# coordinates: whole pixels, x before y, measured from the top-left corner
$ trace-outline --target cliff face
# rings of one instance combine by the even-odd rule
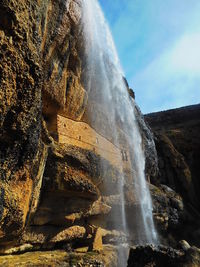
[[[1,83],[0,98],[0,145],[1,149],[0,153],[1,195],[1,199],[0,203],[1,209],[0,220],[1,230],[0,232],[1,240],[8,241],[14,237],[19,235],[25,224],[28,219],[33,191],[34,185],[38,183],[45,155],[45,150],[40,138],[41,126],[41,80],[40,49],[39,36],[36,34],[37,28],[36,22],[38,18],[37,10],[38,6],[30,1],[22,1],[20,5],[17,1],[1,1],[0,6],[1,21],[0,26],[0,55],[1,59],[0,74]],[[30,11],[35,9],[35,12]]]
[[[192,266],[196,267],[200,265],[200,251],[196,246],[200,247],[200,235],[199,190],[200,183],[199,182],[200,171],[199,167],[200,153],[200,143],[199,139],[200,123],[200,105],[195,105],[177,109],[149,114],[145,115],[145,120],[150,126],[154,134],[155,141],[158,157],[158,163],[159,171],[157,175],[151,178],[151,192],[153,197],[154,209],[154,216],[160,235],[160,241],[176,248],[175,250],[169,247],[159,246],[134,247],[130,249],[128,266],[163,266]],[[191,247],[184,239],[190,242]],[[178,244],[177,240],[182,240]]]
[[[157,152],[158,154],[158,160],[159,172],[157,178],[152,180],[155,185],[164,184],[168,186],[180,195],[183,200],[184,208],[184,213],[177,232],[179,232],[179,238],[186,238],[199,245],[199,222],[200,216],[199,212],[200,202],[199,192],[200,188],[200,184],[199,180],[200,172],[199,162],[200,158],[200,142],[199,138],[200,124],[200,105],[195,105],[178,109],[155,113],[146,115],[145,118],[151,127],[154,133]]]
[[[14,0],[3,0],[0,4],[0,55],[1,59],[0,74],[0,174],[0,253],[9,254],[32,250],[38,250],[64,248],[69,251],[76,248],[85,247],[90,250],[103,250],[102,239],[104,244],[113,243],[118,239],[123,237],[120,231],[122,222],[113,222],[113,214],[117,215],[121,204],[117,184],[120,183],[122,169],[118,166],[122,156],[120,148],[116,147],[111,143],[112,137],[112,130],[108,122],[107,116],[95,99],[88,103],[88,93],[84,87],[84,73],[86,68],[83,56],[84,47],[81,22],[82,12],[80,0],[36,1],[22,0],[20,3]],[[128,151],[123,151],[123,168],[126,168],[126,207],[128,216],[132,217],[131,208],[136,202],[131,188],[132,184],[129,178],[133,170],[127,169],[129,157]],[[151,148],[154,153],[154,162],[149,160],[147,171],[151,177],[156,175],[156,155],[152,137],[138,109],[138,115],[146,146],[151,143]],[[117,266],[117,253],[115,249],[104,247],[104,251],[99,261],[103,261],[105,266]],[[98,120],[88,120],[89,112],[96,112]],[[106,150],[104,157],[100,143],[104,142]],[[123,141],[124,136],[123,129],[119,129]],[[105,256],[108,248],[111,257]],[[78,122],[82,123],[80,128],[76,126]],[[127,84],[127,90],[133,95]]]
[[[36,210],[39,201],[45,164],[47,157],[47,153],[49,141],[43,139],[45,131],[42,125],[42,113],[47,122],[53,119],[53,115],[56,110],[69,110],[78,118],[82,112],[80,108],[85,97],[79,80],[80,76],[79,70],[80,63],[76,56],[75,42],[77,34],[76,27],[80,19],[80,7],[78,1],[32,1],[8,1],[0,2],[0,13],[1,17],[0,28],[0,55],[1,59],[0,74],[1,83],[0,98],[0,145],[1,149],[0,154],[1,193],[0,210],[0,242],[4,244],[15,243],[24,228],[30,221],[32,215]],[[73,104],[73,108],[67,103],[67,101]],[[75,93],[71,97],[73,87]],[[66,92],[70,95],[66,99]]]
[[[0,253],[9,254],[35,250],[50,250],[63,248],[70,253],[60,252],[49,254],[35,253],[28,256],[37,259],[33,264],[42,265],[41,256],[56,266],[67,266],[77,261],[82,262],[82,266],[118,266],[116,249],[102,244],[113,244],[120,239],[123,243],[123,235],[120,231],[122,222],[113,222],[113,213],[116,217],[121,204],[117,185],[122,175],[118,162],[123,157],[123,167],[125,171],[126,211],[127,217],[133,219],[132,211],[136,203],[129,177],[135,173],[128,167],[129,153],[112,144],[112,131],[101,105],[85,90],[84,83],[85,63],[83,57],[84,47],[81,20],[82,15],[81,0],[37,1],[21,0],[20,4],[15,0],[3,0],[0,4],[0,55],[1,59],[0,74],[0,234]],[[175,124],[172,117],[164,129],[160,128],[160,120],[155,119],[162,115],[152,115],[145,117],[155,132],[160,171],[158,177],[157,158],[152,134],[136,106],[137,118],[143,138],[146,156],[146,172],[148,179],[158,186],[150,186],[154,196],[155,218],[164,232],[178,228],[184,212],[182,197],[187,205],[191,205],[193,214],[198,207],[199,169],[198,162],[199,154],[197,133],[199,113],[198,112],[190,130],[185,127],[190,118],[179,124]],[[0,264],[13,264],[11,257],[0,258]],[[102,255],[81,253],[90,250],[96,251],[103,250]],[[21,267],[24,260],[22,255],[14,259]],[[166,187],[159,187],[160,183],[167,184],[177,192],[171,191]],[[95,113],[98,120],[88,120],[91,112]],[[106,151],[103,157],[101,142],[105,143]],[[119,130],[122,141],[125,135],[119,124]],[[133,99],[134,93],[126,86]],[[56,257],[56,263],[52,258]]]

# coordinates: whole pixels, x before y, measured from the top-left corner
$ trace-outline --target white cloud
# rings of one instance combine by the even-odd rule
[[[107,14],[122,63],[125,73],[131,87],[135,90],[137,101],[143,112],[155,111],[200,102],[200,9],[200,0],[168,0],[164,1],[160,0],[115,0],[99,0],[106,8]]]
[[[176,71],[187,73],[189,72],[192,75],[197,76],[195,75],[200,75],[200,33],[195,33],[197,34],[185,34],[177,43],[173,49],[170,53],[169,58],[169,62],[173,67]]]
[[[132,85],[136,92],[136,98],[138,95],[138,101],[142,108],[143,112],[147,112],[161,110],[200,102],[200,31],[195,33],[186,33],[182,36],[168,49],[156,58],[145,68],[133,77],[130,84]]]

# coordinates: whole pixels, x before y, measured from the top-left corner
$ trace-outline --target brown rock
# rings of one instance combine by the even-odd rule
[[[1,238],[0,242],[6,242],[19,235],[28,220],[32,199],[32,192],[34,188],[34,178],[37,185],[40,179],[39,170],[39,166],[44,161],[43,152],[44,147],[41,143],[40,139],[41,93],[41,81],[39,61],[39,46],[37,38],[29,29],[28,21],[32,24],[31,28],[35,26],[34,22],[36,14],[28,12],[31,5],[30,1],[22,1],[18,6],[18,2],[13,0],[0,2],[0,14],[1,18],[0,27],[1,34],[0,43],[0,58],[1,56],[0,77],[0,145],[1,149],[0,154],[0,174],[1,178],[0,189],[1,194],[0,209],[1,211],[0,216]],[[25,33],[29,32],[29,36]]]
[[[198,136],[200,121],[200,105],[195,105],[177,109],[145,115],[145,118],[152,128],[156,135],[156,146],[158,151],[160,172],[159,177],[161,183],[168,185],[182,196],[187,202],[190,201],[194,206],[198,207],[200,202],[198,201],[199,197],[198,193],[200,186],[198,182],[198,178],[200,173],[199,164],[198,164],[200,156],[199,152],[200,144]]]
[[[94,235],[94,238],[92,246],[92,250],[98,252],[102,251],[103,250],[102,235],[103,235],[102,230],[101,228],[97,228]]]
[[[117,250],[113,247],[109,246],[104,248],[101,254],[95,253],[96,252],[90,253],[92,252],[86,253],[77,253],[79,252],[72,253],[68,253],[64,250],[44,251],[29,252],[27,253],[16,255],[9,255],[0,257],[0,266],[34,267],[36,266],[40,267],[49,266],[56,266],[54,267],[64,266],[68,267],[71,266],[71,263],[76,266],[87,267],[93,266],[116,267],[118,266],[117,261]]]
[[[81,7],[79,1],[67,1],[67,4],[60,0],[56,2],[24,1],[19,2],[15,0],[5,1],[0,4],[0,48],[1,63],[0,70],[1,74],[0,91],[0,148],[0,172],[1,176],[0,193],[0,242],[6,242],[18,236],[29,221],[37,208],[39,200],[43,174],[47,153],[47,149],[42,141],[41,130],[41,119],[42,109],[49,128],[49,121],[53,120],[53,116],[47,119],[49,115],[58,110],[64,111],[70,100],[72,100],[70,111],[66,109],[66,114],[70,112],[75,117],[81,117],[84,110],[84,103],[88,97],[80,83],[80,59],[77,50],[77,31],[81,16]],[[69,97],[66,96],[66,87],[69,87]],[[44,101],[41,105],[41,93]]]
[[[197,234],[198,230],[198,223],[200,216],[199,211],[200,203],[199,192],[200,186],[199,182],[200,168],[199,169],[200,149],[199,135],[200,125],[200,105],[190,106],[146,115],[145,118],[152,128],[154,132],[157,151],[158,152],[159,174],[152,180],[156,185],[165,184],[161,186],[164,195],[168,198],[159,197],[155,197],[154,200],[155,205],[160,201],[161,206],[163,206],[161,215],[168,205],[167,211],[168,223],[172,223],[171,226],[178,226],[172,235],[174,237],[178,235],[178,240],[185,239],[199,246],[199,239]],[[173,191],[179,194],[183,201],[180,198],[172,197]],[[166,206],[166,199],[170,200]]]
[[[107,205],[99,199],[100,200],[98,200],[92,204],[92,205],[88,213],[88,215],[101,215],[99,214],[103,215],[102,214],[104,215],[109,213],[111,209],[111,207]]]
[[[64,241],[68,241],[68,242],[73,240],[80,239],[84,237],[86,233],[86,229],[83,227],[77,226],[73,226],[60,232],[52,238],[51,238],[49,242],[51,243],[52,242],[54,243]]]

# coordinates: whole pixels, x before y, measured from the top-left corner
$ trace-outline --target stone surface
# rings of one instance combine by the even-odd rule
[[[57,121],[57,115],[67,118],[61,128],[71,129],[70,120],[78,121],[82,126],[81,130],[74,131],[74,135],[82,137],[82,130],[87,124],[92,130],[83,137],[93,143],[97,143],[96,136],[112,152],[116,150],[110,143],[113,139],[113,130],[109,122],[108,116],[94,97],[98,92],[91,94],[84,89],[84,77],[85,67],[83,57],[83,40],[81,24],[81,0],[36,1],[24,0],[3,0],[0,4],[0,56],[1,60],[0,73],[0,236],[0,254],[13,254],[31,251],[27,254],[0,257],[0,266],[118,266],[116,248],[102,245],[106,243],[113,244],[126,240],[125,234],[121,232],[121,222],[113,222],[113,214],[119,215],[120,205],[119,187],[121,176],[121,168],[119,168],[119,155],[111,158],[103,155],[90,147],[77,145],[80,140],[75,143],[61,139]],[[199,140],[198,136],[199,126],[199,106],[183,110],[147,116],[146,118],[154,131],[154,136],[146,123],[138,107],[136,107],[137,119],[143,138],[146,160],[146,173],[148,181],[153,182],[156,186],[150,186],[154,201],[154,211],[155,219],[165,242],[176,244],[177,240],[186,239],[191,234],[191,238],[197,246],[200,239],[199,217]],[[130,177],[135,173],[124,161],[125,179],[125,202],[127,218],[131,225],[133,213],[137,211],[137,200],[132,190],[134,186]],[[189,248],[185,243],[181,245],[187,248],[187,258],[198,263],[198,249]],[[125,135],[119,122],[120,145],[126,146]],[[83,254],[55,250],[61,248],[70,251],[74,249],[83,250]],[[132,102],[135,95],[124,78]],[[85,253],[89,250],[101,251],[99,254],[92,252]],[[154,140],[156,143],[159,159],[158,163]],[[50,252],[38,252],[41,250],[53,250]],[[91,112],[94,116],[90,117]]]
[[[145,155],[145,170],[147,182],[148,181],[154,180],[155,177],[157,177],[158,171],[158,160],[156,148],[155,146],[154,135],[151,129],[148,124],[145,120],[145,118],[141,112],[138,106],[136,104],[135,111],[135,112],[139,127],[143,139],[143,143]]]
[[[179,239],[180,238],[184,223],[184,215],[185,217],[184,209],[184,205],[181,197],[177,193],[172,190],[166,192],[166,190],[161,187],[160,188],[152,185],[149,186],[151,191],[153,202],[153,212],[155,224],[160,236],[159,237],[161,244],[169,244],[172,246],[176,246]],[[180,237],[179,235],[180,232]]]
[[[1,198],[0,205],[0,243],[6,243],[13,240],[19,235],[29,219],[31,207],[35,202],[33,195],[37,196],[34,191],[36,187],[39,189],[42,177],[42,170],[44,167],[46,157],[45,148],[41,141],[41,91],[42,87],[41,82],[40,47],[39,36],[37,32],[38,25],[36,25],[38,6],[36,2],[28,1],[23,1],[19,2],[14,0],[8,1],[5,0],[0,2],[0,14],[1,18],[0,27],[0,56],[1,60],[0,73],[0,173],[1,178],[0,185]],[[33,10],[36,12],[29,11]]]
[[[160,171],[159,176],[159,183],[168,185],[177,192],[188,202],[198,208],[199,206],[199,190],[200,186],[199,182],[200,168],[199,170],[200,148],[200,142],[198,137],[198,133],[200,128],[200,105],[196,105],[192,106],[186,107],[183,108],[150,114],[145,116],[145,118],[152,128],[156,136],[156,146],[159,158],[159,167]]]
[[[15,0],[4,0],[0,5],[1,20],[0,25],[1,66],[0,71],[1,84],[0,97],[0,143],[1,147],[0,156],[0,172],[1,176],[0,189],[0,243],[5,245],[5,249],[19,244],[22,233],[32,226],[48,226],[69,227],[76,223],[80,226],[91,223],[101,216],[100,222],[104,225],[104,217],[113,208],[102,200],[104,196],[118,194],[117,189],[121,175],[118,162],[115,158],[109,159],[85,147],[79,149],[73,144],[67,147],[59,143],[56,120],[58,114],[75,120],[88,122],[87,111],[97,111],[99,122],[90,121],[90,126],[94,126],[99,133],[99,138],[112,140],[112,133],[107,116],[95,99],[88,103],[88,93],[84,88],[84,79],[83,40],[81,24],[82,11],[80,0],[39,1],[22,0],[20,4]],[[131,97],[135,96],[124,79]],[[133,198],[131,194],[127,194],[127,202]],[[122,128],[120,134],[123,140],[125,135]],[[104,175],[100,174],[104,165]],[[122,157],[119,150],[118,157]],[[105,223],[107,224],[111,217]]]
[[[199,170],[200,150],[199,132],[200,130],[200,105],[195,105],[178,109],[155,113],[146,115],[145,118],[151,127],[154,133],[157,152],[158,154],[158,161],[159,171],[158,175],[153,178],[151,181],[163,191],[163,196],[156,194],[156,189],[154,196],[155,203],[161,201],[160,207],[163,214],[165,214],[166,208],[166,203],[164,195],[168,196],[173,194],[175,191],[178,197],[170,197],[167,205],[171,215],[172,215],[171,226],[174,225],[168,233],[170,236],[170,234],[178,240],[184,239],[200,247],[199,238],[200,207],[199,190],[200,186],[199,182],[200,168]],[[175,231],[172,229],[176,224]]]
[[[65,1],[60,0],[56,2],[47,2],[42,4],[43,8],[42,12],[43,20],[41,25],[42,37],[42,58],[44,65],[44,72],[43,101],[43,112],[48,119],[49,122],[58,111],[74,119],[80,119],[84,111],[84,108],[87,102],[87,94],[80,82],[81,70],[81,65],[79,49],[81,43],[78,39],[80,31],[81,8],[80,1],[71,0]]]
[[[34,266],[43,267],[52,266],[59,267],[57,266],[68,267],[72,266],[77,267],[117,267],[117,253],[115,248],[110,246],[105,246],[101,254],[93,252],[84,253],[72,252],[70,253],[63,250],[32,252],[28,252],[24,254],[19,255],[15,255],[5,256],[0,257],[0,266],[10,267],[13,266],[22,267],[20,266],[27,267],[31,267],[29,266],[36,267]]]
[[[198,267],[200,263],[200,250],[195,247],[190,248],[186,251],[174,249],[170,247],[160,246],[154,247],[156,246],[137,246],[139,247],[134,247],[130,249],[130,251],[128,263],[128,267],[183,267]]]
[[[1,20],[0,25],[0,55],[1,59],[0,76],[0,171],[1,178],[0,185],[0,243],[10,246],[13,242],[18,242],[18,237],[33,218],[39,203],[43,177],[48,151],[48,147],[52,142],[51,136],[46,139],[45,131],[51,133],[54,119],[54,115],[58,111],[72,118],[80,119],[84,111],[84,107],[87,101],[87,94],[80,83],[81,69],[79,50],[80,43],[78,39],[80,29],[81,9],[80,1],[71,0],[65,1],[60,0],[56,2],[46,1],[24,1],[19,2],[15,0],[3,0],[0,5]],[[90,187],[89,194],[93,195],[97,194],[95,187],[80,178],[79,185],[82,183],[81,191],[85,186]],[[67,182],[63,181],[65,187],[73,185],[78,191],[77,175],[73,176],[73,181]],[[46,123],[41,123],[43,114]]]
[[[34,249],[38,250],[45,249],[55,249],[57,245],[61,247],[60,248],[64,247],[68,244],[72,244],[78,242],[80,242],[88,238],[88,234],[86,228],[82,226],[74,225],[70,227],[55,226],[49,225],[45,225],[47,226],[32,226],[28,228],[21,238],[21,243],[24,244],[28,244],[32,246],[34,251]],[[6,251],[1,251],[2,254],[8,254],[6,249]]]
[[[78,239],[83,238],[86,234],[86,229],[83,227],[77,226],[73,226],[69,228],[60,232],[48,241],[51,243],[52,241],[53,243],[65,241]]]
[[[191,247],[187,241],[183,240],[182,239],[179,243],[180,247],[185,251],[186,251],[191,248]]]

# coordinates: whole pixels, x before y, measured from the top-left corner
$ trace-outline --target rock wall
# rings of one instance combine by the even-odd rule
[[[182,216],[180,213],[180,209],[175,217],[179,218],[179,222],[173,235],[178,234],[178,238],[182,239],[184,238],[199,246],[199,228],[200,212],[199,214],[200,202],[199,194],[200,186],[199,180],[200,172],[199,164],[200,156],[200,143],[199,139],[200,123],[200,105],[195,105],[177,109],[145,115],[145,119],[149,124],[154,132],[156,147],[158,155],[159,174],[151,181],[158,186],[162,184],[166,185],[179,194],[179,200],[183,199]],[[170,205],[171,209],[174,205]]]
[[[76,1],[34,1],[24,0],[20,2],[13,0],[9,1],[3,0],[0,4],[0,13],[1,17],[0,28],[0,55],[1,59],[0,74],[1,81],[0,86],[0,168],[1,179],[0,184],[1,192],[0,211],[0,243],[7,245],[17,242],[24,229],[30,222],[39,202],[43,176],[50,141],[46,138],[45,130],[42,126],[42,116],[49,123],[54,117],[54,111],[61,110],[65,113],[70,113],[77,118],[83,113],[81,108],[85,100],[84,91],[80,83],[80,61],[77,56],[76,48],[77,28],[81,14],[80,3]]]
[[[96,101],[88,102],[88,94],[84,87],[84,79],[85,63],[83,57],[84,45],[83,41],[81,19],[82,14],[81,0],[37,1],[23,0],[19,3],[15,0],[3,0],[0,4],[0,55],[1,59],[0,74],[0,168],[0,253],[20,252],[28,250],[53,249],[67,246],[71,247],[84,246],[88,248],[98,250],[98,246],[102,249],[102,236],[105,243],[113,243],[123,235],[114,230],[113,213],[117,213],[121,204],[118,189],[118,185],[122,176],[118,161],[121,156],[121,150],[116,157],[102,157],[101,153],[84,147],[67,144],[64,140],[60,142],[56,124],[57,114],[69,118],[65,126],[70,128],[69,119],[79,121],[84,125],[88,122],[98,134],[98,138],[113,150],[112,139],[112,130],[108,122],[107,116]],[[130,207],[135,203],[130,177],[134,171],[125,166],[126,172],[125,176],[127,193],[126,198],[127,211],[131,211]],[[88,110],[97,112],[99,121],[88,121]],[[122,141],[125,135],[123,129],[119,129]],[[127,86],[130,96],[134,98],[134,93]],[[122,227],[118,221],[118,231]],[[88,133],[88,139],[94,138]],[[138,119],[142,114],[138,113]]]
[[[123,147],[121,148],[116,146],[108,140],[103,136],[98,133],[86,123],[74,121],[64,117],[58,115],[57,119],[58,137],[58,142],[62,144],[69,144],[73,146],[82,148],[87,150],[92,151],[108,160],[110,163],[120,170],[122,163],[122,158],[121,151],[127,149]],[[127,161],[124,160],[123,163],[126,164],[128,160],[128,151],[127,154]],[[130,161],[130,156],[129,159]]]
[[[59,261],[67,263],[74,257],[69,251],[76,249],[87,250],[103,250],[102,239],[104,244],[114,244],[119,239],[123,242],[120,219],[116,228],[112,219],[113,213],[117,214],[121,204],[118,189],[121,177],[120,170],[109,159],[90,149],[59,141],[56,123],[58,114],[81,123],[89,123],[99,135],[112,142],[112,130],[100,105],[93,100],[88,103],[88,93],[84,87],[84,67],[83,52],[84,47],[81,20],[81,0],[59,0],[29,1],[3,0],[0,4],[0,55],[1,59],[0,74],[0,234],[0,253],[9,254],[35,250],[51,250],[61,248],[67,250],[69,254],[56,254]],[[157,165],[157,154],[154,144],[154,137],[139,110],[136,106],[137,118],[143,138],[146,157],[146,175],[154,183],[151,187],[154,198],[154,216],[166,241],[176,242],[187,223],[186,237],[191,231],[189,226],[198,216],[199,200],[199,142],[198,138],[199,124],[199,106],[175,112],[170,112],[147,115],[146,119],[153,129],[159,158],[159,175]],[[117,253],[115,248],[108,246],[109,256],[104,252],[105,258],[97,257],[97,262],[86,253],[84,259],[78,255],[79,261],[96,266],[113,266],[117,266]],[[135,174],[132,169],[126,168],[125,176],[126,202],[126,213],[129,218],[133,217],[132,211],[135,206],[136,200],[132,189],[133,185],[130,176]],[[88,115],[91,111],[98,115],[98,121],[89,121]],[[199,229],[197,225],[192,240],[198,242]],[[134,98],[134,94],[125,81],[130,97]],[[125,135],[120,127],[119,128],[122,144]],[[0,261],[9,263],[9,257]],[[169,237],[176,232],[175,238]],[[21,267],[20,257],[17,261]],[[66,127],[71,128],[68,121]],[[50,260],[47,252],[46,259]]]
[[[0,55],[1,59],[0,74],[0,145],[0,174],[1,178],[0,185],[1,189],[0,214],[0,236],[1,242],[8,242],[20,234],[25,225],[29,219],[30,207],[33,200],[34,189],[37,185],[41,177],[41,174],[45,159],[45,150],[40,138],[41,134],[41,85],[40,44],[37,33],[37,4],[30,1],[21,1],[20,6],[17,1],[1,1],[0,6],[0,13],[1,17],[0,28]]]

